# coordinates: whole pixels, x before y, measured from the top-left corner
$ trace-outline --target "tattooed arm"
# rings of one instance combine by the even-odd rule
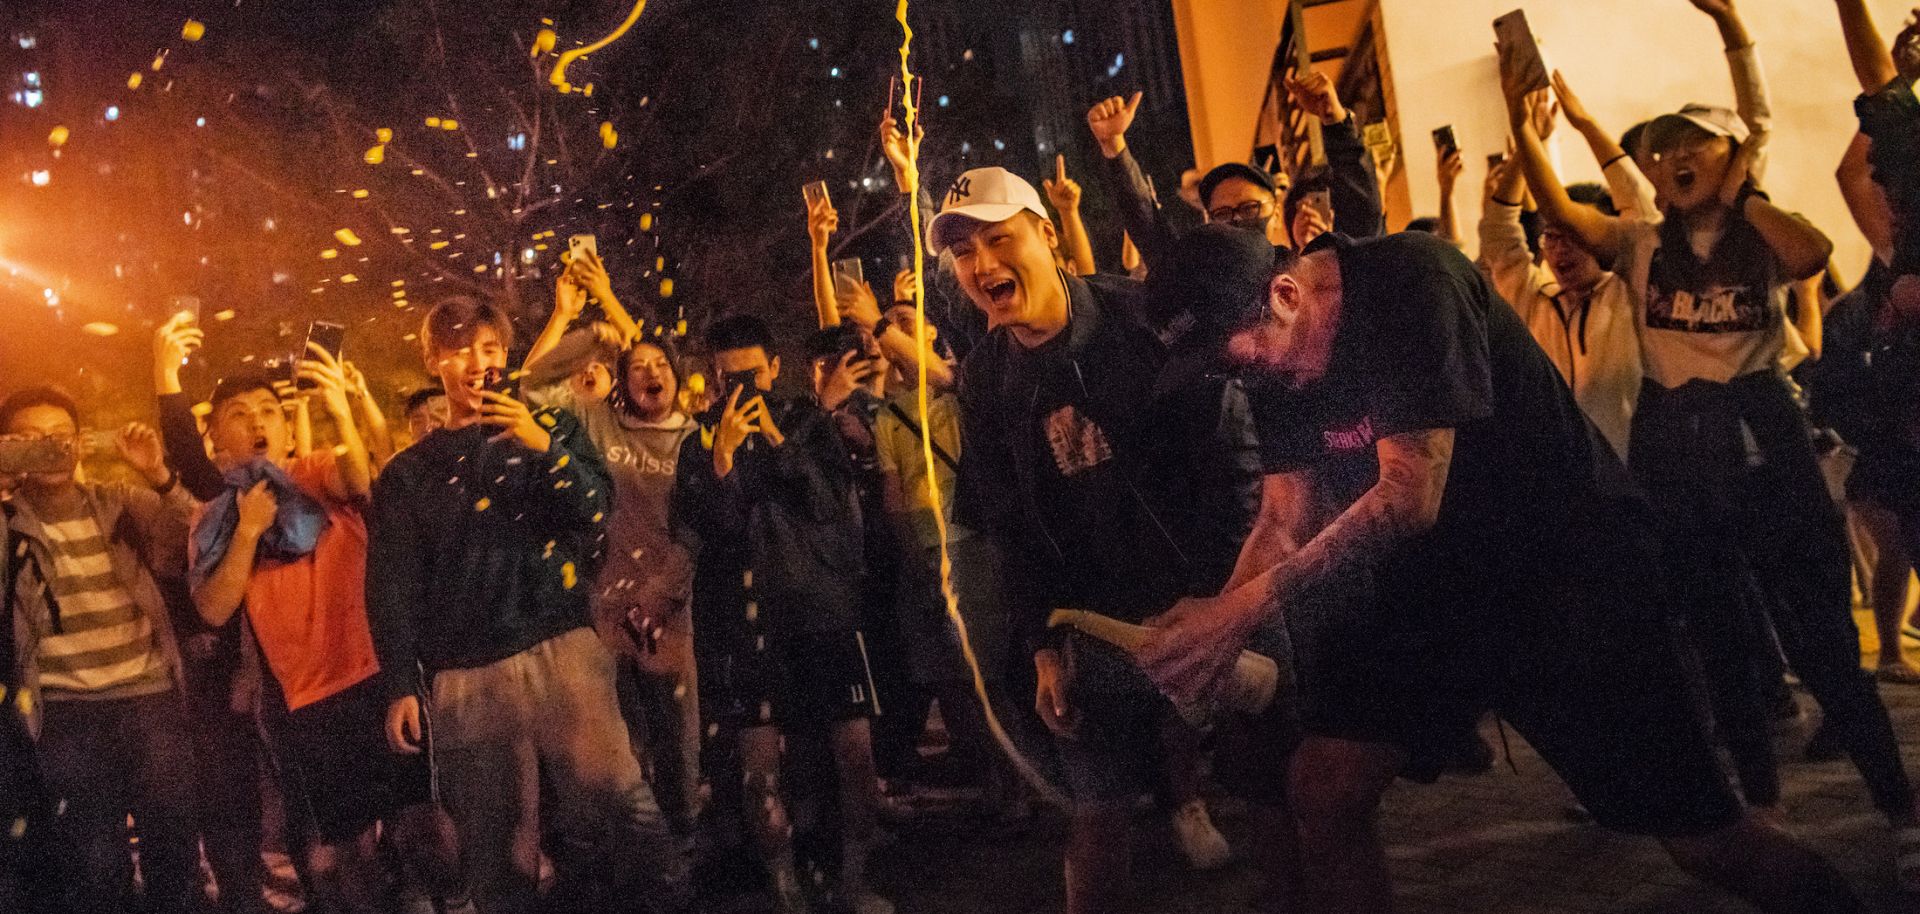
[[[1309,541],[1263,572],[1217,598],[1184,601],[1155,623],[1161,628],[1138,653],[1144,670],[1176,702],[1198,702],[1216,686],[1254,630],[1283,610],[1303,592],[1342,569],[1372,564],[1411,538],[1430,530],[1437,519],[1454,447],[1453,429],[1433,429],[1391,435],[1376,443],[1381,475],[1372,487]],[[1301,498],[1267,500],[1259,524],[1289,530],[1307,505]],[[1236,569],[1237,582],[1245,569]],[[1273,511],[1285,516],[1268,518]]]

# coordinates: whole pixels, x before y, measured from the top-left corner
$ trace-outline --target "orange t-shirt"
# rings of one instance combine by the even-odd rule
[[[247,590],[247,614],[265,659],[284,692],[289,709],[298,709],[339,693],[379,671],[371,639],[364,588],[368,535],[363,517],[355,505],[335,500],[325,487],[336,471],[335,455],[328,449],[291,461],[285,470],[299,488],[324,506],[330,522],[310,555],[293,562],[258,561]]]

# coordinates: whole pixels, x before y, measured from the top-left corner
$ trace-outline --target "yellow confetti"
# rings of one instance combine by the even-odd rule
[[[400,287],[404,286],[406,281],[403,279],[396,279],[391,282],[391,285],[395,287]]]
[[[557,542],[550,540],[545,546],[542,558],[551,558]]]
[[[706,379],[704,375],[699,373],[695,373],[688,376],[686,386],[690,394],[697,397],[705,393],[706,387]]]
[[[458,121],[450,118],[441,120],[440,127],[446,131],[454,131],[459,129]]]
[[[32,717],[34,702],[32,691],[23,688],[16,691],[16,703],[22,716]]]
[[[551,414],[542,414],[537,417],[538,423],[544,427],[550,429],[555,427],[556,421]],[[556,469],[566,467],[569,456],[563,453],[556,463]]]
[[[448,246],[450,242],[442,240],[430,243],[429,247],[432,250],[440,250]]]
[[[208,401],[202,401],[193,405],[191,409],[192,414],[199,417],[204,417],[210,415],[212,411],[212,404]]]
[[[234,310],[230,309],[225,309],[213,314],[214,320],[221,322],[230,321],[236,316]]]
[[[688,325],[686,320],[682,319],[676,322],[674,330],[674,335],[684,337],[687,333]]]
[[[156,72],[162,69],[165,63],[166,55],[164,51],[156,55],[151,64],[151,69]]]
[[[639,227],[641,231],[647,231],[651,230],[653,222],[653,213],[645,213],[641,215],[639,222]]]
[[[489,509],[491,505],[490,498],[482,497],[475,504],[473,509],[477,512],[483,512]]]
[[[134,71],[129,77],[127,83],[128,90],[137,90],[142,83],[144,78],[143,74]]]
[[[659,286],[659,290],[661,298],[671,298],[674,291],[674,281],[671,277],[661,279]]]
[[[55,126],[49,134],[48,139],[49,144],[56,148],[63,146],[68,141],[70,134],[69,128],[63,125],[59,126]]]
[[[384,163],[385,151],[386,147],[383,143],[369,148],[363,155],[363,160],[366,164],[373,165],[378,165]]]
[[[100,337],[109,337],[115,335],[120,331],[116,324],[105,322],[91,322],[82,327],[83,332]]]
[[[340,228],[334,233],[334,237],[339,240],[342,244],[349,246],[358,246],[361,242],[360,238],[349,228]]]
[[[663,271],[665,268],[665,260],[664,256],[658,256],[656,259],[655,271]]]
[[[546,243],[539,243],[534,246],[534,250],[539,251],[546,251],[550,248]]]
[[[637,21],[646,6],[646,0],[638,0],[627,18],[610,34],[589,45],[569,50],[561,55],[550,76],[550,83],[564,93],[572,91],[572,85],[566,81],[565,73],[568,66],[575,60],[602,48],[624,35]]]
[[[432,116],[424,118],[424,126],[431,128],[438,128],[441,123],[441,119],[438,117],[433,117]]]
[[[585,97],[591,98],[594,91],[594,84],[590,82],[583,88],[582,93]]]
[[[319,254],[320,258],[324,260],[329,260],[338,257],[339,253],[337,249],[330,248],[322,250]]]
[[[354,283],[358,281],[358,278],[355,274],[349,273],[341,276],[339,281],[342,283]]]
[[[352,192],[351,196],[356,199],[366,199],[371,195],[367,189],[357,189]]]
[[[197,20],[189,19],[183,25],[181,36],[185,41],[196,42],[202,39],[206,30],[205,25]]]
[[[618,140],[617,132],[610,121],[605,121],[600,126],[599,133],[604,148],[611,149],[616,147]]]
[[[557,41],[557,36],[554,30],[550,28],[544,28],[537,33],[529,56],[535,57],[552,51]]]
[[[393,132],[391,128],[382,127],[376,129],[376,137],[379,143],[386,144],[392,142]]]
[[[483,263],[482,265],[476,265],[473,270],[473,272],[478,273],[482,273],[486,272],[486,267]]]
[[[568,590],[573,589],[577,584],[577,576],[574,564],[568,561],[561,566],[561,572],[563,587]]]

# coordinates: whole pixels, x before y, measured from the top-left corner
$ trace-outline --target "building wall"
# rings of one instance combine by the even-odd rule
[[[1551,66],[1560,69],[1597,119],[1616,134],[1638,120],[1696,101],[1732,107],[1732,91],[1718,34],[1710,19],[1677,0],[1610,0],[1606,5],[1555,0],[1527,5],[1527,13]],[[1858,92],[1831,3],[1790,0],[1746,0],[1741,5],[1771,87],[1774,128],[1766,186],[1776,200],[1805,214],[1835,240],[1838,271],[1849,281],[1857,280],[1870,253],[1843,206],[1832,173],[1856,129],[1850,101]],[[1435,158],[1428,132],[1452,122],[1467,159],[1456,197],[1464,229],[1471,236],[1479,214],[1486,155],[1501,148],[1506,136],[1505,113],[1497,86],[1491,19],[1515,7],[1515,0],[1382,0],[1384,23],[1398,96],[1405,158],[1415,213],[1437,213]],[[1564,126],[1555,138],[1564,181],[1598,180],[1598,168],[1578,136]],[[1890,40],[1911,4],[1896,0],[1868,0],[1882,31]]]
[[[1457,195],[1463,229],[1471,236],[1478,217],[1486,154],[1503,147],[1507,130],[1492,50],[1491,19],[1517,6],[1519,0],[1379,0],[1398,110],[1402,157],[1414,216],[1438,212],[1431,129],[1451,122],[1467,156]],[[1551,66],[1560,68],[1597,118],[1617,132],[1637,120],[1695,101],[1731,105],[1732,94],[1718,35],[1710,19],[1679,0],[1609,0],[1605,3],[1544,0],[1527,6]],[[1833,237],[1842,277],[1856,280],[1869,254],[1845,209],[1831,176],[1855,129],[1850,103],[1857,91],[1831,3],[1796,0],[1743,0],[1742,6],[1771,84],[1775,124],[1767,186],[1777,200],[1806,214]],[[1202,168],[1247,156],[1271,57],[1286,13],[1286,0],[1173,0],[1196,161]],[[1566,130],[1553,140],[1567,181],[1598,180],[1598,167],[1575,134]],[[1891,39],[1911,4],[1902,0],[1868,0],[1885,35]]]

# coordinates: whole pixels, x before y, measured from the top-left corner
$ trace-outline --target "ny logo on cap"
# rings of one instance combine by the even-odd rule
[[[947,197],[947,203],[951,205],[970,195],[971,178],[964,175],[955,180]]]

